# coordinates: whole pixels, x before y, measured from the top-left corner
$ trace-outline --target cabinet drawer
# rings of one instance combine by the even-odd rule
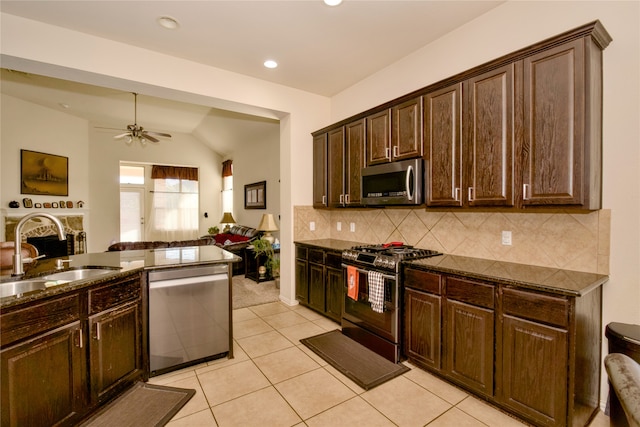
[[[308,258],[309,262],[315,263],[318,264],[324,264],[324,252],[323,250],[315,249],[310,249],[309,251]]]
[[[441,295],[442,284],[441,275],[420,270],[408,268],[404,272],[405,277],[404,286],[432,293],[432,294]]]
[[[98,313],[128,301],[134,300],[140,298],[140,283],[139,276],[135,276],[116,283],[110,283],[104,286],[89,290],[89,315]]]
[[[48,301],[4,314],[0,318],[0,328],[2,331],[0,343],[3,347],[11,343],[72,322],[78,320],[80,316],[80,297],[78,293]]]
[[[325,265],[332,268],[341,269],[342,256],[341,253],[326,252],[325,263]]]
[[[446,291],[447,298],[486,308],[493,309],[495,304],[494,299],[494,291],[495,287],[492,285],[455,278],[447,277],[446,282],[447,286]]]
[[[567,299],[507,288],[503,290],[502,303],[504,313],[531,320],[537,321],[562,327],[567,327],[569,323],[569,302]]]
[[[296,246],[296,258],[298,259],[307,260],[308,249],[305,247]]]

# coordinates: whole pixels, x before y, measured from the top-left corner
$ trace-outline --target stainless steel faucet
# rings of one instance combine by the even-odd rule
[[[34,217],[44,217],[49,219],[54,223],[57,228],[59,240],[66,240],[66,234],[62,222],[56,217],[47,213],[35,212],[26,215],[22,218],[20,220],[16,226],[15,231],[15,252],[13,258],[13,276],[20,276],[24,274],[21,251],[22,235],[22,228],[24,224]]]

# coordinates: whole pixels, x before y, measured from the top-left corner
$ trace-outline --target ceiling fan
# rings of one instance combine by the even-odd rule
[[[158,143],[160,140],[155,137],[171,138],[171,134],[148,131],[137,124],[137,93],[133,93],[134,97],[134,125],[127,125],[126,132],[114,136],[114,139],[122,139],[126,138],[126,143],[131,144],[134,140],[138,140],[143,145],[145,145],[147,141],[154,143]]]

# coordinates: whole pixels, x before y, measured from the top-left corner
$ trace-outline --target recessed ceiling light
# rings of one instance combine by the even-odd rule
[[[324,3],[329,6],[337,6],[341,4],[342,2],[342,0],[324,0]]]
[[[177,20],[171,17],[167,16],[162,16],[158,18],[157,17],[157,22],[163,27],[167,29],[173,30],[178,28],[179,24]]]
[[[264,62],[264,66],[268,68],[272,68],[272,69],[277,67],[278,65],[276,61],[272,60],[267,60]]]
[[[61,102],[60,101],[59,106],[64,109],[69,109],[71,105]]]

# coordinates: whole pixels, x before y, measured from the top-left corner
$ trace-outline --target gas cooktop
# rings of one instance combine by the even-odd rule
[[[342,252],[342,259],[347,263],[353,263],[385,270],[398,270],[400,262],[411,259],[412,260],[442,255],[442,253],[432,250],[415,248],[412,246],[403,244],[402,242],[393,242],[384,244],[356,246]]]

